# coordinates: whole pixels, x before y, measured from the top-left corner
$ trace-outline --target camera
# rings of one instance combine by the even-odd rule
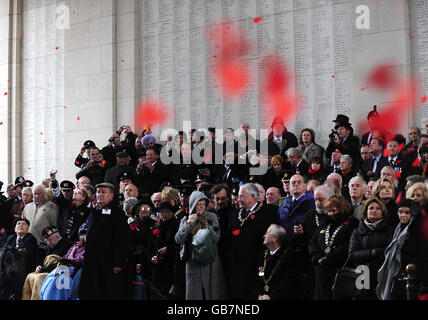
[[[329,138],[331,141],[335,141],[334,140],[336,137],[335,136],[339,137],[339,133],[334,129],[332,129],[330,135],[329,133]]]

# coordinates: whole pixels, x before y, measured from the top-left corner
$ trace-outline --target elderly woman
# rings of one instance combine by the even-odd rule
[[[311,163],[313,158],[316,156],[321,159],[323,159],[324,152],[325,152],[324,148],[319,145],[315,143],[315,134],[314,130],[309,128],[306,128],[301,131],[300,140],[300,142],[297,148],[301,152],[302,156],[302,157],[306,162],[310,164]]]
[[[186,300],[216,300],[225,298],[225,288],[223,270],[216,246],[216,257],[214,262],[210,264],[202,264],[192,260],[192,254],[190,245],[193,237],[200,229],[208,229],[212,235],[216,244],[217,244],[220,238],[220,230],[217,216],[213,213],[205,211],[209,203],[209,199],[202,193],[198,191],[194,191],[190,196],[189,207],[189,215],[182,218],[179,229],[175,237],[176,242],[184,247],[185,252],[183,257],[186,261]]]
[[[174,237],[178,229],[178,222],[174,217],[171,204],[168,202],[164,201],[159,204],[159,225],[151,231],[151,240],[148,252],[152,270],[151,278],[152,299],[157,300],[164,300],[168,299],[168,294],[175,281],[175,271],[177,259],[177,246],[174,240]]]
[[[157,221],[153,214],[154,208],[152,203],[149,198],[139,201],[132,209],[131,215],[135,218],[129,225],[130,230],[129,233],[128,260],[128,286],[127,297],[132,300],[133,296],[133,289],[132,282],[135,278],[136,272],[136,265],[141,263],[143,277],[147,282],[151,277],[151,268],[149,246],[151,234],[153,229],[156,229]],[[147,285],[146,289],[149,289]]]
[[[385,217],[389,222],[394,228],[398,222],[398,218],[396,214],[397,207],[395,201],[395,188],[394,184],[389,180],[384,178],[380,178],[382,179],[377,180],[375,184],[373,185],[372,196],[381,200],[387,209],[387,213]]]
[[[369,267],[370,273],[370,289],[362,289],[357,295],[356,299],[373,300],[377,299],[375,290],[377,283],[377,273],[384,260],[384,250],[389,244],[393,233],[393,229],[384,218],[387,214],[387,210],[382,201],[376,198],[372,198],[365,203],[362,214],[363,218],[359,223],[358,228],[354,229],[350,240],[349,249],[350,262],[356,267],[359,265],[365,265]]]
[[[138,198],[130,197],[126,199],[125,199],[123,203],[123,210],[128,218],[127,222],[129,225],[133,223],[135,221],[135,217],[132,212],[133,212],[133,209],[139,202]]]
[[[416,183],[409,187],[406,193],[406,198],[409,199],[417,201],[423,210],[428,203],[428,190],[427,186],[423,183],[419,182],[420,183]]]
[[[320,225],[314,235],[309,245],[309,253],[314,266],[315,280],[314,299],[319,300],[331,300],[333,297],[331,289],[334,281],[335,274],[344,264],[348,256],[348,248],[351,235],[358,222],[358,220],[353,217],[351,213],[352,208],[349,202],[341,195],[334,195],[328,199],[324,210],[328,213],[324,223]]]
[[[276,155],[272,157],[271,162],[271,169],[270,167],[265,175],[265,179],[263,181],[263,186],[266,190],[270,187],[275,187],[279,189],[280,190],[282,190],[282,181],[281,181],[284,175],[285,171],[286,162],[285,161],[281,155]]]
[[[426,217],[421,212],[418,202],[409,199],[405,199],[398,204],[398,209],[399,223],[396,228],[391,242],[385,250],[385,260],[377,275],[378,284],[376,291],[378,298],[382,300],[406,300],[405,282],[398,280],[404,276],[407,265],[412,264],[416,264],[416,277],[422,286],[427,286],[428,282],[428,255],[427,244],[424,238],[423,232],[421,225]]]
[[[418,148],[419,138],[421,134],[421,132],[419,128],[417,127],[410,127],[409,130],[408,134],[409,136],[409,143],[405,145],[403,149],[403,153],[406,153],[416,151]]]

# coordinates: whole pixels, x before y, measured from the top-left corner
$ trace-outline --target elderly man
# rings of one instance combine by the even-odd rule
[[[161,162],[159,158],[159,151],[156,147],[151,147],[147,149],[146,156],[146,161],[144,165],[139,164],[136,170],[138,179],[139,179],[138,183],[140,187],[140,193],[142,194],[146,193],[150,195],[156,192],[158,192],[162,183],[169,180],[169,172],[168,167]]]
[[[299,175],[303,176],[307,174],[309,168],[309,164],[303,159],[301,154],[299,150],[296,148],[289,148],[286,153],[287,157],[287,161],[291,164],[292,170],[299,174]]]
[[[288,131],[282,118],[276,117],[273,121],[271,125],[272,132],[269,135],[268,139],[278,145],[279,154],[286,160],[286,152],[289,148],[298,146],[298,141],[295,135]]]
[[[394,183],[395,188],[397,188],[398,184],[398,183],[395,171],[393,170],[395,169],[390,166],[387,166],[383,167],[380,173],[380,178],[383,178],[388,180]]]
[[[256,187],[258,188],[259,194],[258,202],[263,203],[265,200],[265,191],[264,187],[260,184],[259,183],[255,183]]]
[[[33,188],[33,203],[29,204],[25,207],[21,217],[28,219],[30,223],[30,227],[29,231],[36,239],[39,243],[40,252],[40,258],[43,259],[47,248],[45,239],[42,234],[43,230],[46,226],[58,226],[59,213],[57,206],[53,203],[47,200],[45,196],[45,189],[43,185],[38,185]]]
[[[62,238],[57,228],[53,226],[50,226],[43,229],[43,235],[46,240],[47,246],[46,256],[53,255],[57,255],[61,257],[67,254],[69,249],[73,243],[66,238]],[[57,266],[55,265],[51,265],[47,268],[43,268],[42,266],[38,266],[35,271],[41,273],[50,272]]]
[[[311,191],[306,191],[306,184],[302,175],[296,174],[292,176],[290,183],[290,189],[291,195],[287,197],[278,210],[278,214],[280,218],[280,224],[283,226],[287,233],[286,240],[286,244],[290,245],[294,237],[294,226],[303,224],[304,217],[305,213],[315,208],[315,202]]]
[[[342,176],[336,173],[332,173],[330,174],[329,174],[324,184],[330,187],[334,192],[334,194],[339,195],[343,194],[342,193]]]
[[[239,190],[239,199],[241,210],[232,214],[230,222],[231,238],[229,268],[230,272],[229,283],[229,290],[231,299],[245,299],[251,295],[251,288],[254,277],[254,271],[257,267],[258,254],[263,248],[262,237],[270,224],[278,224],[279,220],[274,207],[258,202],[259,196],[257,187],[252,183],[248,183],[241,186]]]
[[[124,194],[125,200],[131,197],[138,198],[139,198],[139,194],[138,189],[134,184],[129,184],[125,187],[125,191]]]
[[[83,176],[85,175],[81,176],[78,180],[77,185],[78,188],[82,187],[86,185],[91,185],[91,179],[87,176]]]
[[[32,202],[33,202],[33,195],[31,187],[25,187],[22,191],[22,199],[25,206]]]
[[[127,253],[128,241],[128,226],[126,216],[121,208],[116,205],[112,202],[114,197],[114,185],[107,183],[103,183],[96,186],[97,207],[90,215],[88,219],[88,228],[85,249],[85,257],[82,272],[79,290],[79,296],[81,300],[108,299],[124,299],[123,276],[123,270]]]
[[[341,156],[340,162],[340,166],[342,179],[342,194],[348,199],[350,198],[348,186],[349,186],[349,182],[352,177],[355,176],[355,172],[353,169],[353,161],[350,155],[346,154]]]
[[[160,192],[155,192],[157,193],[153,193],[151,197],[151,200],[156,211],[158,209],[160,204],[162,200],[162,193]]]
[[[271,205],[278,206],[278,203],[281,198],[281,194],[279,189],[275,187],[271,187],[267,189],[266,194],[266,203]]]
[[[350,196],[353,212],[354,217],[360,220],[362,217],[363,205],[362,201],[363,202],[367,188],[367,184],[362,177],[358,176],[355,176],[350,180],[349,185],[349,190]]]
[[[27,219],[21,218],[16,221],[15,228],[15,234],[9,236],[3,248],[3,256],[0,268],[0,300],[20,300],[22,296],[22,290],[26,276],[36,268],[38,261],[38,254],[37,241],[31,233],[29,233],[30,222]],[[18,257],[23,257],[23,260],[16,258]],[[13,268],[9,272],[8,268]]]
[[[258,266],[258,275],[254,283],[252,297],[258,300],[292,300],[296,299],[296,293],[299,289],[298,285],[299,267],[296,257],[296,252],[294,248],[287,247],[283,244],[287,233],[284,228],[278,225],[272,224],[267,230],[264,236],[264,240],[263,245],[267,248],[260,256]]]

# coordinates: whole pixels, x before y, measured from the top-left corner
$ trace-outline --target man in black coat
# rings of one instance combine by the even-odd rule
[[[303,176],[307,175],[309,167],[309,165],[302,157],[301,153],[298,149],[293,147],[293,148],[288,149],[286,155],[288,156],[285,158],[291,165],[291,171],[296,171],[294,172],[300,175]]]
[[[151,147],[147,149],[146,155],[146,159],[145,164],[139,163],[136,170],[138,183],[140,194],[148,193],[150,197],[154,193],[159,191],[160,187],[165,181],[169,181],[169,170],[168,166],[164,165],[161,161],[159,157],[159,149],[155,147]]]
[[[105,171],[104,167],[105,161],[103,162],[100,152],[98,148],[95,147],[91,149],[90,155],[90,159],[87,163],[83,165],[81,169],[76,175],[76,180],[83,176],[88,176],[91,180],[91,184],[94,186],[104,181]]]
[[[241,210],[232,214],[229,229],[232,234],[231,239],[229,267],[230,273],[230,282],[229,280],[230,296],[233,299],[243,299],[248,298],[251,294],[253,280],[256,275],[258,255],[263,248],[263,237],[268,227],[272,224],[279,224],[279,219],[275,207],[257,202],[258,196],[258,187],[251,183],[242,185],[239,191],[239,201]]]
[[[135,174],[135,168],[134,168],[128,165],[131,159],[128,153],[124,151],[123,151],[116,154],[117,165],[107,170],[105,175],[104,182],[107,182],[114,185],[115,187],[115,193],[119,193],[119,176],[125,172],[126,172],[131,176]]]
[[[272,131],[269,135],[268,139],[273,143],[277,144],[279,150],[279,154],[285,159],[287,159],[286,152],[289,148],[298,146],[297,137],[293,133],[289,132],[285,126],[284,121],[280,117],[276,117],[273,121],[271,127]]]
[[[128,246],[129,231],[126,216],[122,209],[113,202],[114,194],[114,185],[107,183],[98,184],[96,193],[97,201],[97,207],[90,215],[88,219],[88,229],[86,239],[85,248],[84,261],[79,290],[79,297],[83,300],[106,299],[123,299],[125,291],[124,285],[125,281],[123,273]]]
[[[277,225],[271,225],[267,230],[264,236],[264,240],[263,244],[267,247],[260,256],[258,266],[258,273],[253,284],[252,297],[258,300],[279,300],[296,299],[296,292],[298,292],[299,266],[294,247],[287,247],[284,243],[286,233],[285,229]]]
[[[29,230],[30,223],[27,219],[21,218],[16,220],[15,229],[15,234],[9,236],[2,250],[3,252],[0,267],[0,299],[19,300],[22,296],[22,290],[26,276],[35,270],[38,260],[38,252],[37,241],[33,235],[28,232]]]

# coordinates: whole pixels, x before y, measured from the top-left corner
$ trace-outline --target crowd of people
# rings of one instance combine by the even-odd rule
[[[316,143],[314,129],[304,128],[298,137],[288,131],[280,117],[274,118],[268,139],[260,141],[251,135],[248,123],[242,124],[239,136],[230,128],[225,131],[222,144],[216,137],[216,128],[208,128],[208,135],[195,129],[172,136],[164,143],[156,140],[148,128],[138,135],[128,126],[122,126],[109,137],[107,146],[99,149],[91,139],[85,142],[74,162],[76,169],[75,183],[69,180],[58,182],[54,170],[39,185],[19,176],[0,199],[0,299],[44,299],[47,277],[60,265],[72,266],[78,284],[71,296],[80,300],[101,299],[190,300],[239,299],[269,300],[282,299],[324,300],[339,299],[406,299],[405,278],[407,265],[415,265],[418,292],[422,298],[428,284],[428,223],[426,215],[428,203],[428,135],[415,126],[409,129],[408,144],[402,134],[388,132],[382,125],[381,116],[374,110],[367,115],[369,131],[360,138],[356,136],[347,116],[337,115],[326,148]],[[338,295],[333,288],[337,274],[344,266],[355,267],[368,266],[370,284],[347,297]],[[177,158],[179,162],[163,163],[162,153]],[[265,174],[252,174],[252,168],[267,166]],[[210,160],[220,151],[223,158],[221,164]],[[268,154],[260,152],[264,143]],[[203,162],[195,161],[195,153]]]

